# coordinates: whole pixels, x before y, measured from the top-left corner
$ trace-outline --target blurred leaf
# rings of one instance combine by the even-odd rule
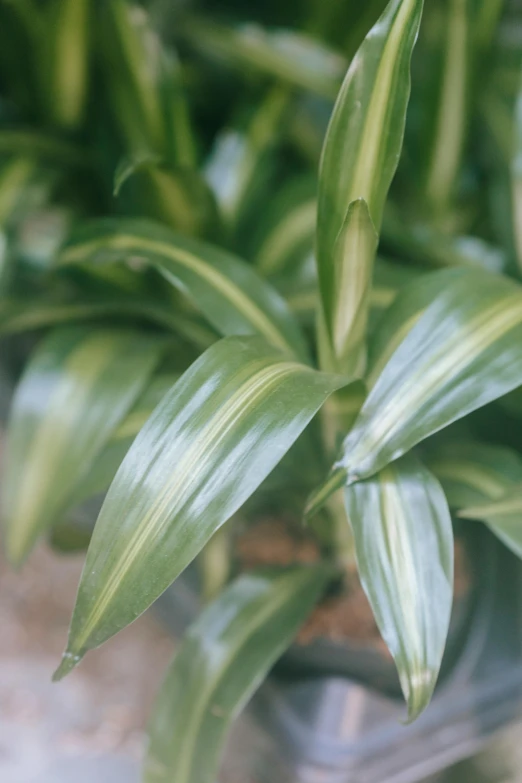
[[[215,233],[219,220],[215,200],[212,192],[201,175],[195,170],[175,168],[164,165],[157,155],[142,155],[132,159],[126,159],[121,162],[115,174],[114,194],[118,195],[124,188],[124,203],[129,202],[137,215],[157,219],[173,228],[190,235],[201,236]]]
[[[164,349],[164,340],[133,331],[107,331],[78,328],[53,332],[40,346],[30,361],[16,392],[8,426],[7,456],[4,479],[3,506],[6,551],[11,561],[18,564],[24,560],[39,535],[58,520],[80,480],[89,470],[93,462],[141,391]]]
[[[434,104],[434,117],[431,113],[425,117],[431,128],[429,149],[426,156],[427,163],[425,185],[425,193],[432,210],[440,216],[449,210],[456,189],[468,127],[470,87],[472,72],[473,23],[476,12],[473,0],[446,0],[433,10],[443,17],[438,26],[440,31],[441,61],[437,75],[436,98]]]
[[[365,402],[353,429],[344,442],[341,464],[348,472],[349,481],[370,476],[412,448],[415,444],[451,423],[522,384],[522,288],[509,279],[476,270],[461,270],[461,275],[444,289],[418,319],[387,362]]]
[[[480,504],[500,498],[515,484],[522,482],[522,457],[513,450],[502,446],[496,446],[475,441],[452,442],[428,452],[426,459],[427,465],[441,483],[450,506],[457,509]]]
[[[110,93],[111,109],[130,154],[156,153],[173,165],[193,166],[195,159],[194,142],[189,124],[188,113],[182,90],[180,66],[173,53],[167,53],[150,24],[146,12],[142,6],[121,0],[112,0],[103,4],[99,20],[102,50],[105,61],[105,73]]]
[[[396,662],[403,692],[407,702],[409,721],[415,719],[428,705],[435,686],[444,650],[452,606],[453,566],[453,534],[450,514],[442,488],[432,474],[409,454],[394,464],[389,465],[372,478],[346,487],[345,492],[346,510],[354,533],[358,571],[364,589],[370,602],[380,631]]]
[[[330,394],[344,384],[344,379],[319,373],[306,366],[292,362],[258,338],[236,338],[223,339],[201,356],[166,395],[141,431],[122,464],[107,495],[92,538],[72,620],[68,647],[56,676],[60,678],[70,671],[89,649],[98,646],[136,618],[168,587],[194,558],[213,534],[247,499],[274,468]]]
[[[159,404],[168,391],[172,388],[180,376],[174,373],[163,373],[153,378],[134,404],[130,411],[116,429],[112,433],[110,438],[93,463],[88,471],[77,484],[73,495],[70,500],[70,507],[78,505],[86,500],[107,490],[114,478],[119,467],[136,436],[147,421],[155,407]]]
[[[25,156],[51,163],[55,163],[61,166],[77,166],[83,168],[91,165],[92,161],[88,152],[80,147],[61,138],[25,128],[1,128],[0,133],[0,154]]]
[[[44,88],[46,107],[53,122],[60,127],[70,131],[76,129],[82,120],[87,96],[90,43],[91,13],[91,0],[52,0],[45,8],[45,36],[39,38],[38,44],[45,46],[44,72]]]
[[[391,0],[384,13],[363,42],[347,73],[331,118],[324,145],[320,168],[317,234],[317,261],[326,335],[330,336],[332,357],[336,368],[356,375],[364,370],[365,358],[361,338],[364,334],[369,303],[369,290],[376,247],[376,234],[380,230],[383,209],[390,184],[396,169],[402,146],[406,113],[410,91],[410,61],[422,14],[422,0]]]
[[[29,182],[34,174],[35,166],[35,161],[29,157],[23,156],[18,156],[10,159],[0,170],[0,227],[4,227],[8,223],[22,198]]]
[[[261,238],[255,253],[257,268],[263,276],[274,277],[285,273],[313,252],[315,234],[317,205],[315,196],[316,184],[313,179],[300,177],[283,186],[269,206],[266,221],[261,225],[259,233]]]
[[[458,514],[459,517],[468,519],[484,521],[495,535],[520,558],[522,558],[522,488],[520,484],[510,490],[500,498],[492,502],[486,502],[462,509]]]
[[[59,262],[63,264],[86,263],[97,265],[123,261],[133,265],[151,264],[173,285],[188,294],[211,324],[224,335],[241,334],[259,334],[279,348],[306,359],[307,351],[303,338],[284,301],[270,286],[259,278],[250,266],[219,248],[179,235],[160,225],[143,220],[107,219],[93,222],[80,230],[63,249]]]
[[[290,94],[285,88],[275,87],[270,89],[257,108],[245,129],[226,129],[219,134],[209,157],[206,162],[204,174],[215,195],[221,213],[228,224],[234,229],[245,207],[245,200],[250,200],[260,173],[264,175],[267,164],[267,159],[279,142],[282,135],[284,121],[289,117]]]
[[[256,23],[251,22],[235,27],[230,27],[193,18],[185,25],[184,32],[193,45],[206,57],[210,55],[238,68],[247,67],[276,78],[293,86],[305,89],[328,98],[335,98],[346,67],[346,62],[343,56],[329,49],[323,44],[304,34],[291,29],[267,29]]]
[[[326,566],[292,568],[282,572],[243,574],[224,591],[200,616],[184,637],[158,696],[149,728],[150,742],[146,761],[144,779],[148,783],[161,783],[174,780],[178,783],[214,783],[222,749],[231,723],[238,715],[265,677],[271,667],[288,646],[326,587],[332,574]]]
[[[519,269],[522,270],[522,80],[521,82],[521,88],[515,105],[513,137],[514,135],[514,150],[511,165],[511,183],[513,235]]]

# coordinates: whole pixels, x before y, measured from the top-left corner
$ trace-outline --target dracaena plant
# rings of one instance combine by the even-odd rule
[[[17,362],[32,347],[11,406],[2,487],[5,551],[18,566],[43,535],[63,546],[72,510],[90,497],[107,492],[89,544],[66,649],[55,678],[65,676],[84,656],[138,617],[197,559],[212,600],[183,639],[152,715],[145,781],[212,782],[228,726],[331,585],[350,589],[357,572],[395,663],[411,720],[427,706],[434,690],[445,645],[452,603],[453,551],[452,512],[487,523],[507,546],[522,555],[522,460],[515,441],[496,424],[521,413],[517,387],[522,386],[522,288],[520,284],[520,101],[516,102],[519,54],[499,42],[495,30],[504,5],[497,0],[391,1],[287,4],[257,24],[249,4],[234,23],[162,4],[97,3],[92,0],[0,1],[1,117],[0,221],[2,229],[0,329]],[[322,545],[316,564],[242,573],[230,581],[229,540],[238,516],[257,513],[270,496],[272,512],[304,518]],[[467,415],[482,407],[500,444],[479,439],[485,424]],[[20,344],[14,337],[27,330],[34,337]]]

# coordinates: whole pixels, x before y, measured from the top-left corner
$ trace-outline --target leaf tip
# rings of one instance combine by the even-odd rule
[[[57,682],[61,680],[66,676],[77,666],[80,661],[82,656],[66,651],[64,653],[60,664],[52,676],[52,681]]]

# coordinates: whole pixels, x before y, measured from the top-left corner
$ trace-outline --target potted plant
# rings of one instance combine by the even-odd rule
[[[260,25],[249,10],[229,8],[243,23],[211,19],[204,9],[174,8],[76,0],[0,3],[2,109],[0,211],[3,232],[0,329],[9,340],[11,375],[21,374],[10,411],[2,489],[5,551],[14,565],[21,564],[42,535],[63,548],[78,543],[78,532],[67,523],[72,510],[96,495],[105,494],[88,548],[66,651],[55,677],[61,679],[90,651],[134,620],[195,562],[206,607],[187,632],[164,683],[151,722],[145,781],[212,781],[230,721],[298,636],[285,665],[298,670],[311,639],[334,640],[336,664],[322,641],[311,667],[350,675],[394,693],[399,681],[411,722],[427,707],[437,682],[454,607],[447,671],[461,655],[478,602],[472,584],[477,562],[491,556],[477,520],[520,555],[519,387],[522,383],[522,295],[518,267],[519,153],[510,138],[519,52],[497,42],[495,33],[502,2],[395,0],[361,4],[296,3],[270,9]],[[487,144],[470,132],[471,123],[488,124]],[[414,56],[414,86],[410,103],[410,64]],[[460,517],[455,548],[452,515]]]

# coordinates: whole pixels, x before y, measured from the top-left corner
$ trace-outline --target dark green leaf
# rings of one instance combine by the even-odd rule
[[[216,601],[205,610],[183,639],[160,692],[149,729],[150,742],[146,763],[144,780],[148,783],[214,783],[221,752],[230,725],[260,684],[273,664],[288,646],[325,588],[331,574],[328,568],[316,566],[295,568],[279,573],[244,574],[227,588]]]

